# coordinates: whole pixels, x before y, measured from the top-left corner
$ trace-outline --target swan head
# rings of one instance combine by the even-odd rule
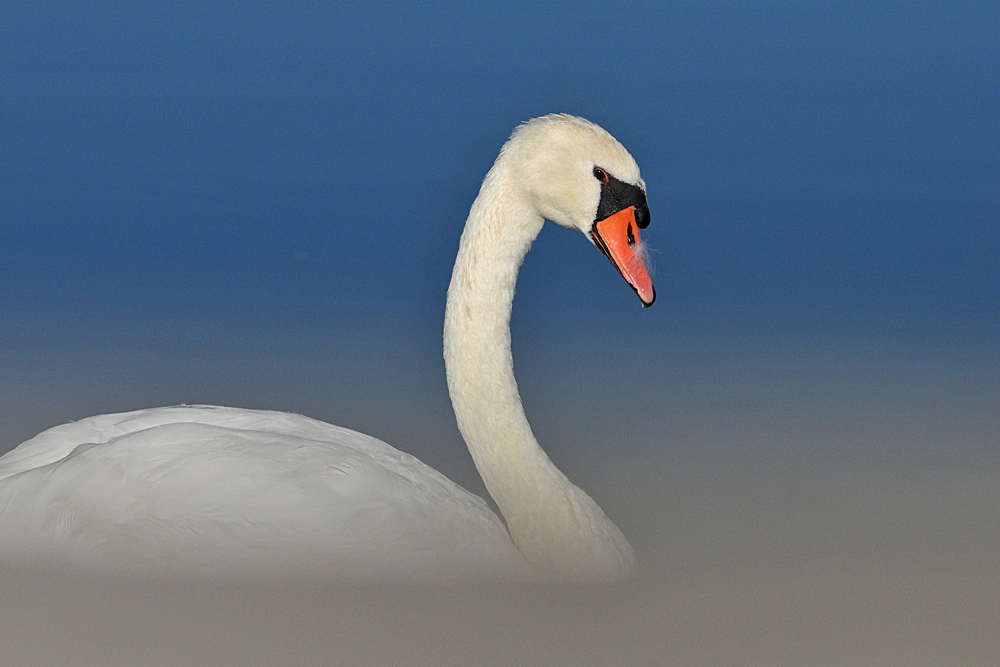
[[[625,148],[603,128],[580,117],[558,114],[533,119],[517,128],[504,148],[504,155],[513,162],[515,177],[527,191],[530,202],[539,215],[564,227],[578,230],[603,252],[639,297],[644,308],[655,301],[655,291],[647,268],[639,230],[648,227],[650,215],[646,200],[645,184],[635,161]]]

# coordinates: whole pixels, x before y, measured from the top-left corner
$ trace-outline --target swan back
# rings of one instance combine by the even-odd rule
[[[415,458],[369,436],[294,414],[203,406],[182,406],[95,417],[50,429],[16,449],[17,457],[4,457],[0,493],[0,559],[35,566],[48,564],[143,576],[217,579],[255,577],[311,577],[341,580],[410,581],[529,577],[527,566],[511,544],[503,524],[485,503]]]

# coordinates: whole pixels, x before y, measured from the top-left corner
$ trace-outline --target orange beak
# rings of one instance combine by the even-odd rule
[[[642,254],[635,252],[640,243],[639,228],[635,220],[635,206],[630,206],[602,220],[595,223],[591,231],[591,236],[595,243],[609,259],[622,276],[638,295],[644,308],[652,305],[655,300],[655,291]]]

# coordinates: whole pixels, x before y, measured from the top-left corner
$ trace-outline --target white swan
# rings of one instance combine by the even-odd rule
[[[625,578],[636,572],[632,547],[594,501],[558,471],[536,442],[522,408],[511,364],[509,320],[519,265],[546,219],[582,232],[606,254],[647,307],[656,297],[642,257],[639,231],[649,220],[644,184],[634,159],[612,136],[593,123],[567,115],[549,115],[517,127],[487,175],[467,219],[448,292],[443,342],[448,382],[458,424],[487,487],[507,521],[507,526],[479,499],[414,458],[368,436],[293,414],[204,406],[180,406],[93,417],[47,430],[0,458],[0,562],[67,567],[154,577],[209,578],[313,575],[336,580],[398,580],[508,578],[598,581]]]

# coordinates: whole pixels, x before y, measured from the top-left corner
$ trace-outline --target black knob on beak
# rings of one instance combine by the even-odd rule
[[[647,204],[643,204],[635,209],[634,215],[637,226],[641,229],[645,229],[650,223],[650,213]]]

